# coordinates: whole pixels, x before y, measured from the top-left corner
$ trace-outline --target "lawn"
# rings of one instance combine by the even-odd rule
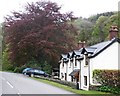
[[[93,90],[87,91],[74,89],[68,86],[57,83],[52,81],[40,79],[41,78],[32,78],[34,79],[41,82],[49,84],[53,86],[55,86],[61,88],[65,90],[70,91],[76,94],[97,94],[94,96],[101,96],[103,93],[105,95],[106,93],[106,95],[111,93],[107,93],[98,91],[91,91]]]

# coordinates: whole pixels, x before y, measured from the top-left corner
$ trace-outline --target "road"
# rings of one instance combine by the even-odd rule
[[[66,91],[62,89],[55,87],[51,85],[46,84],[32,79],[33,78],[30,78],[21,74],[12,73],[4,72],[0,72],[0,74],[3,76],[0,76],[0,81],[3,81],[1,82],[2,84],[2,88],[0,89],[0,93],[2,90],[2,94],[18,94],[18,96],[22,96],[19,94],[71,94],[71,96],[72,96],[73,93],[72,93],[68,91]],[[0,85],[1,87],[1,83]]]

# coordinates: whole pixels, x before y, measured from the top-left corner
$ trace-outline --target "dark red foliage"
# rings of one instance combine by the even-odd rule
[[[35,3],[29,4],[25,7],[26,9],[26,11],[22,13],[20,12],[13,12],[13,16],[10,16],[6,17],[6,23],[5,27],[6,37],[6,43],[9,44],[10,57],[11,61],[12,62],[16,64],[18,66],[20,66],[24,64],[32,58],[35,58],[38,62],[45,60],[49,63],[55,65],[58,61],[59,55],[62,53],[68,52],[69,50],[73,49],[75,45],[74,44],[75,41],[73,37],[76,31],[76,29],[70,24],[67,23],[74,18],[71,13],[62,14],[59,10],[62,9],[56,3],[48,2],[37,2]]]

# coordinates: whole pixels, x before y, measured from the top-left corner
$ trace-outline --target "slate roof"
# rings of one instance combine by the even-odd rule
[[[86,52],[93,54],[97,48],[98,47],[90,47],[92,46],[85,48]]]
[[[84,54],[84,52],[90,53],[91,55],[90,56],[91,58],[94,57],[103,51],[107,48],[112,44],[115,42],[119,42],[120,44],[120,39],[116,38],[111,39],[113,40],[103,42],[93,45],[89,47],[83,48],[81,53]],[[80,48],[80,50],[81,50],[81,49]]]
[[[120,44],[120,39],[116,38],[113,38],[112,40],[99,43],[89,47],[93,47],[97,49],[95,50],[94,50],[93,54],[90,56],[93,57],[97,55],[103,51],[115,42],[119,42]]]
[[[83,58],[84,51],[85,52],[86,52],[91,55],[89,56],[90,58],[94,57],[103,51],[107,48],[112,44],[115,42],[119,42],[120,44],[120,39],[116,38],[113,38],[112,40],[99,43],[85,48],[82,48],[78,50],[73,50],[73,52],[69,52],[69,54],[68,52],[69,56],[67,54],[65,55],[62,54],[62,57],[65,58],[66,58],[66,60],[70,57],[79,56],[81,57],[79,58]]]
[[[70,59],[66,56],[68,56],[68,54],[61,54],[61,58],[59,59],[63,59],[64,62],[66,62]]]
[[[67,58],[67,54],[61,54],[62,59],[63,58]]]
[[[73,53],[74,52],[69,52],[67,55],[68,58],[71,58]]]
[[[78,56],[79,54],[81,56],[82,55],[81,52],[83,50],[75,50],[73,51],[75,54],[76,55]]]

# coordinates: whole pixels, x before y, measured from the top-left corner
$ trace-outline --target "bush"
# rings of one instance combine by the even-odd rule
[[[94,70],[93,73],[93,78],[97,80],[98,83],[100,83],[105,86],[108,85],[106,86],[116,87],[120,87],[120,80],[119,82],[120,78],[120,70]]]
[[[120,94],[120,70],[94,70],[93,73],[93,77],[96,81],[97,79],[98,84],[99,83],[103,85],[97,89],[97,90],[105,92],[110,92],[116,94]]]
[[[102,87],[98,88],[98,91],[109,92],[116,94],[120,94],[120,88],[116,87],[104,86],[100,86]]]
[[[45,61],[44,64],[43,69],[42,67],[43,71],[44,71],[49,74],[53,73],[52,72],[52,66],[51,65],[46,62],[48,61]]]
[[[35,68],[42,68],[40,67],[41,63],[40,65],[38,61],[37,61],[33,58],[29,61],[24,65],[23,65],[26,69],[26,67]]]
[[[24,68],[25,67],[16,67],[13,72],[18,73],[22,73],[22,72]]]
[[[9,58],[8,45],[6,45],[6,47],[3,52],[2,59],[2,70],[5,71],[14,71],[14,67],[15,68],[10,62]]]

